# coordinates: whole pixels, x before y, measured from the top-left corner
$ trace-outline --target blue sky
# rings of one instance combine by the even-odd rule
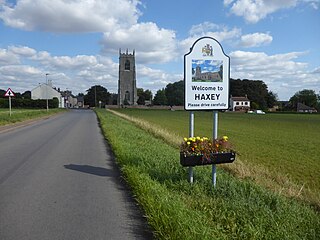
[[[270,90],[277,94],[280,100],[287,100],[296,92],[305,89],[311,89],[320,94],[320,0],[203,0],[199,1],[185,0],[143,0],[139,1],[133,0],[72,0],[22,0],[12,1],[0,0],[0,90],[10,88],[14,91],[22,92],[33,89],[40,83],[45,82],[45,74],[49,73],[49,78],[57,88],[70,90],[75,94],[86,91],[92,85],[99,84],[105,87],[111,92],[117,92],[119,47],[123,51],[135,49],[136,56],[137,86],[155,92],[170,83],[183,79],[183,57],[198,38],[208,36],[218,39],[231,62],[231,78],[261,80],[265,82]]]

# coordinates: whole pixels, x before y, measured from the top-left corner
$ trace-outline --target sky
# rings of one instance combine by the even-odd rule
[[[100,85],[117,94],[119,64],[119,48],[123,52],[135,50],[137,87],[150,90],[154,93],[169,84],[183,79],[184,66],[183,59],[197,39],[206,36],[215,38],[222,46],[224,51],[230,58],[230,77],[236,79],[262,80],[267,84],[268,90],[277,94],[279,100],[289,100],[295,93],[304,89],[311,89],[320,95],[320,0],[173,0],[18,0],[0,0],[0,89],[6,90],[10,88],[15,92],[23,92],[37,87],[39,83],[45,83],[47,79],[52,81],[54,86],[63,90],[69,90],[75,95],[86,92],[92,85]]]

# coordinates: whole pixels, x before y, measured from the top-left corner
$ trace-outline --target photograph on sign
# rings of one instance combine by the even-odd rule
[[[185,110],[227,110],[229,106],[229,66],[230,60],[228,56],[224,54],[223,50],[219,42],[212,38],[208,37],[204,37],[197,40],[193,45],[189,53],[185,55],[185,74],[184,72],[185,80]]]
[[[219,60],[192,60],[192,82],[222,82],[223,80],[223,61]]]

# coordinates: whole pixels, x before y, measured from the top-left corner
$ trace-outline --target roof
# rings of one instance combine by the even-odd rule
[[[298,103],[297,106],[297,111],[302,110],[317,110],[315,108],[307,106],[307,105],[300,103]]]
[[[231,97],[231,100],[236,101],[251,101],[246,97]]]
[[[84,101],[84,97],[82,96],[78,96],[77,99],[78,102],[83,102]]]

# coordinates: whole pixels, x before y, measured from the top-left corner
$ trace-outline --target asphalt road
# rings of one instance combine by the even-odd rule
[[[67,240],[140,239],[151,239],[152,235],[148,229],[146,222],[123,181],[98,126],[96,115],[91,110],[74,110],[31,125],[10,131],[0,133],[0,240],[44,240],[48,239],[53,240]]]

